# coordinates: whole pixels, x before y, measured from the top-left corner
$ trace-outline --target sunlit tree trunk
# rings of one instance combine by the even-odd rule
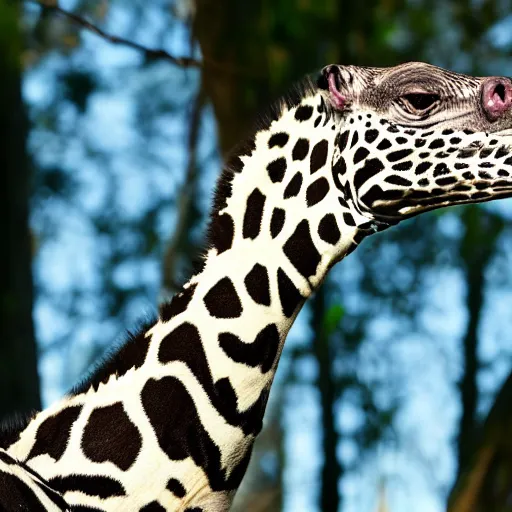
[[[498,393],[495,401],[483,425],[479,430],[471,447],[471,453],[468,464],[463,467],[449,498],[447,512],[511,512],[510,497],[512,490],[512,447],[510,441],[510,426],[512,421],[510,405],[512,401],[512,373],[507,379]]]
[[[2,248],[0,252],[0,331],[1,335],[0,350],[0,418],[16,411],[25,412],[40,406],[36,343],[32,316],[33,286],[31,267],[31,241],[29,227],[30,165],[26,148],[27,120],[21,94],[21,56],[22,48],[17,1],[0,0],[0,125],[2,133],[0,140],[1,185],[0,190]]]

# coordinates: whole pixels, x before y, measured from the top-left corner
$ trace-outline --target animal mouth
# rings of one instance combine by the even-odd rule
[[[475,182],[475,187],[471,187],[472,191],[463,192],[459,191],[456,186],[442,194],[419,198],[415,197],[415,190],[398,200],[376,201],[372,206],[373,213],[376,218],[383,221],[401,220],[413,217],[418,214],[444,207],[454,205],[466,204],[478,202],[485,202],[501,198],[512,197],[512,178],[507,179],[497,178],[494,182],[490,181],[486,182],[482,181]],[[482,184],[486,184],[485,188],[481,188]]]
[[[510,128],[508,129],[503,130],[496,132],[493,134],[501,137],[512,137],[512,128]],[[512,143],[512,139],[510,142]]]

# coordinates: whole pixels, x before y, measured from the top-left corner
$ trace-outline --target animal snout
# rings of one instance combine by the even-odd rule
[[[505,114],[512,108],[512,82],[507,78],[492,77],[485,80],[482,86],[482,107],[487,117],[492,121],[496,121]]]

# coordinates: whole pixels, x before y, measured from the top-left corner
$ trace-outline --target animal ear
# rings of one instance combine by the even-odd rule
[[[329,98],[334,107],[338,110],[343,110],[347,103],[348,91],[348,87],[346,73],[344,73],[342,67],[337,65],[331,65],[324,67],[319,78],[318,83],[319,88],[326,90],[329,94]]]

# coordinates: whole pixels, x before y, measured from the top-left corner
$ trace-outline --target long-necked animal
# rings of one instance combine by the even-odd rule
[[[131,339],[80,386],[52,406],[28,419],[20,428],[0,433],[0,504],[3,510],[154,511],[227,511],[247,467],[254,441],[261,428],[265,407],[285,338],[301,307],[322,282],[330,268],[356,248],[364,238],[421,212],[451,205],[487,201],[512,195],[512,81],[501,77],[473,78],[421,63],[410,63],[387,69],[332,65],[324,68],[316,80],[306,79],[276,104],[254,133],[229,159],[218,182],[209,230],[209,244],[200,269],[171,301],[161,308],[160,318]]]

